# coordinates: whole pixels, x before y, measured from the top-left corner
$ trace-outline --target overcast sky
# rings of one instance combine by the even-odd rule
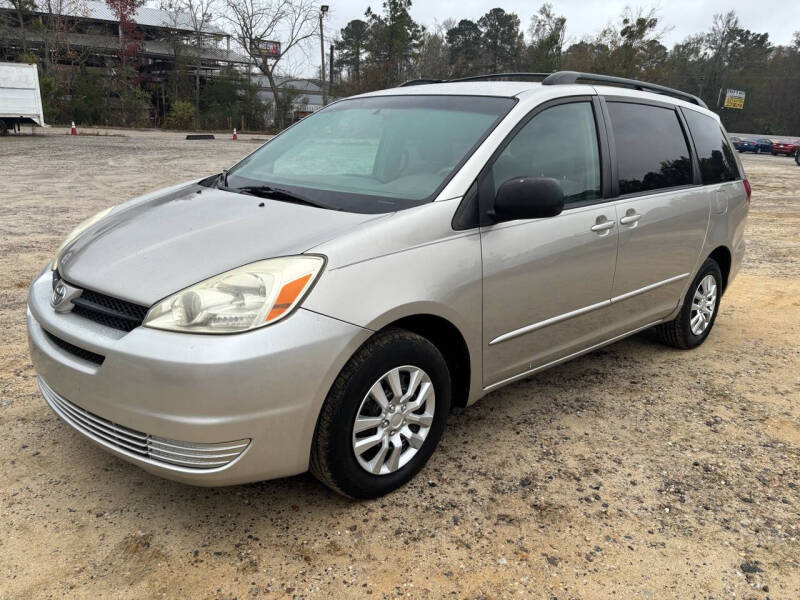
[[[790,43],[794,31],[800,30],[800,0],[663,0],[659,2],[642,2],[619,0],[551,0],[555,13],[567,17],[567,29],[568,43],[598,30],[610,22],[616,21],[626,6],[657,6],[664,26],[672,27],[664,37],[665,45],[669,48],[689,35],[709,29],[714,14],[735,10],[743,27],[759,33],[768,32],[773,45]],[[490,9],[498,6],[509,12],[515,12],[520,18],[522,29],[527,32],[531,16],[543,3],[538,0],[413,0],[411,15],[419,23],[431,26],[448,18],[476,20]],[[382,9],[382,0],[327,0],[331,11],[326,24],[326,34],[336,33],[350,20],[363,17],[368,5],[376,12]]]

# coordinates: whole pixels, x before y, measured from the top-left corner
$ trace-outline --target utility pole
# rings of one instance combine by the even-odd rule
[[[327,105],[328,101],[327,92],[325,84],[325,47],[324,40],[323,17],[330,7],[327,5],[320,5],[319,22],[320,38],[321,60],[321,66],[320,70],[321,80],[321,87],[323,99],[323,106]]]
[[[333,98],[334,72],[334,44],[331,44],[329,51],[330,52],[329,57],[329,97]]]

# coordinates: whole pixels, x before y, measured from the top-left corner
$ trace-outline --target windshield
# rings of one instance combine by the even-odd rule
[[[363,97],[341,101],[301,121],[265,145],[231,169],[227,177],[227,189],[266,186],[294,194],[318,205],[352,212],[371,213],[391,212],[431,201],[457,169],[514,105],[515,99],[472,96],[404,96]]]

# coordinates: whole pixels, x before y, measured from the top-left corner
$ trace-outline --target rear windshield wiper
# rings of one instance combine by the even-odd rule
[[[259,186],[226,187],[222,189],[229,191],[257,196],[272,199],[291,202],[321,208],[339,210],[338,208],[332,207],[312,200],[305,196],[300,195],[285,189],[264,185]]]

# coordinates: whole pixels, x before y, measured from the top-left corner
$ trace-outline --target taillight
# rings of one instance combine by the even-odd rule
[[[747,201],[748,205],[750,204],[752,191],[751,186],[747,178],[746,180],[746,177],[743,181],[747,196]]]

